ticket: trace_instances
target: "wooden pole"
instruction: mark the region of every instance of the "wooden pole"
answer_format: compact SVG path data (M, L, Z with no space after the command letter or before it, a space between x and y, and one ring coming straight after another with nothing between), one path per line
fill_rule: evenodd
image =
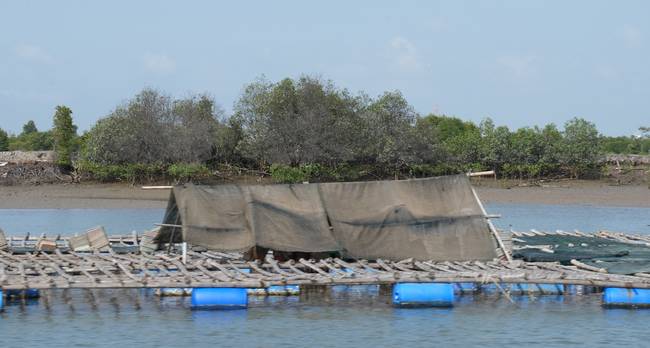
M157 223L153 223L153 225L158 226L169 227L182 228L182 225L168 224Z
M496 173L493 171L483 171L485 172L480 172L470 173L469 175L470 177L479 176L484 176L493 175Z
M134 246L138 246L139 245L138 241L137 232L135 229L132 233L133 243Z
M187 260L187 244L186 242L182 242L182 263L185 264L186 264Z
M497 242L504 253L507 261L512 261L512 258L505 246L494 226L488 217L489 216L486 211L483 205L474 189L470 183L470 186L475 197L483 213L486 218L489 227L494 236L497 241Z
M171 189L174 187L172 186L144 186L141 188L145 190L158 189Z
M172 248L173 242L175 236L175 232L177 227L173 227L172 230L171 234L167 251L167 254L170 254ZM174 225L178 223L178 219L180 218L180 214L178 214Z

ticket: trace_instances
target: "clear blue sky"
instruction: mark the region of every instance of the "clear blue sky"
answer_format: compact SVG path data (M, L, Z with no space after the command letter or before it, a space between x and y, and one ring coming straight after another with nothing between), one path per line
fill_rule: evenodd
M189 90L199 93L210 92L229 114L243 86L263 74L272 82L304 74L318 74L353 92L362 90L374 98L386 91L400 90L421 115L432 113L438 104L440 113L479 123L486 116L514 131L523 126L557 124L561 130L568 119L578 116L595 123L601 133L610 136L635 134L639 126L650 126L647 101L650 94L650 1L638 1L226 1L0 1L0 128L19 134L27 120L34 120L40 131L50 129L56 105L71 107L75 124L85 131L122 101L132 97L148 85L178 96Z

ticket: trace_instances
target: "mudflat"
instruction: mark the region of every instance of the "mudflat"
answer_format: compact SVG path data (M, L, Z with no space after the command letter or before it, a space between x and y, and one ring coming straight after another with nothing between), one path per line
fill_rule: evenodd
M154 190L144 190L139 186L127 186L120 184L49 184L30 186L0 186L0 209L165 209L170 195L170 189ZM488 204L572 205L594 206L639 207L650 208L650 189L646 186L636 185L613 186L609 183L597 181L572 181L528 187L483 181L476 184L475 188L482 202Z
M650 189L646 186L637 185L613 186L609 183L594 181L576 181L552 185L529 187L523 187L517 186L509 188L487 187L475 187L477 193L484 204L516 204L539 205L567 205L590 206L635 207L650 208Z
M140 187L128 186L113 184L86 185L82 184L50 184L46 185L26 186L0 186L0 209L165 209L170 195L170 189L156 190L144 190Z

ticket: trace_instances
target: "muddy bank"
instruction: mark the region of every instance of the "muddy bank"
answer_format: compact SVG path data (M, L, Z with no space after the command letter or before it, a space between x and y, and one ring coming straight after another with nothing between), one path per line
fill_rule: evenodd
M0 209L165 209L170 194L169 190L143 190L138 186L134 187L121 184L50 184L31 186L0 186ZM610 183L598 181L567 181L550 183L539 187L523 187L514 182L509 183L487 181L475 182L476 191L483 202L487 204L525 204L635 207L650 208L650 190L647 186L637 185L628 185L614 186Z
M547 187L523 187L515 186L508 188L479 186L475 189L484 204L517 204L540 205L569 205L592 206L633 207L650 208L650 190L647 186L637 185L628 185L614 186L607 182L589 181L574 181L551 185Z
M49 185L27 186L0 186L0 209L165 209L170 194L169 190L143 190L139 187L135 187L111 184L100 185L66 184L51 184Z

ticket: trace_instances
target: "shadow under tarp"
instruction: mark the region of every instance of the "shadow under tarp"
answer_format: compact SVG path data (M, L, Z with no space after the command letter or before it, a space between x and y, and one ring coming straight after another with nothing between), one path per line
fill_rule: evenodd
M491 260L496 256L491 236L479 202L473 192L467 174L414 180L284 185L219 186L197 186L190 183L172 189L164 224L182 225L182 233L175 232L185 242L220 251L245 251L256 245L275 250L313 252L342 250L355 259L377 259L400 260L412 257L417 260L452 261L475 260ZM156 241L169 242L174 227L163 227Z

